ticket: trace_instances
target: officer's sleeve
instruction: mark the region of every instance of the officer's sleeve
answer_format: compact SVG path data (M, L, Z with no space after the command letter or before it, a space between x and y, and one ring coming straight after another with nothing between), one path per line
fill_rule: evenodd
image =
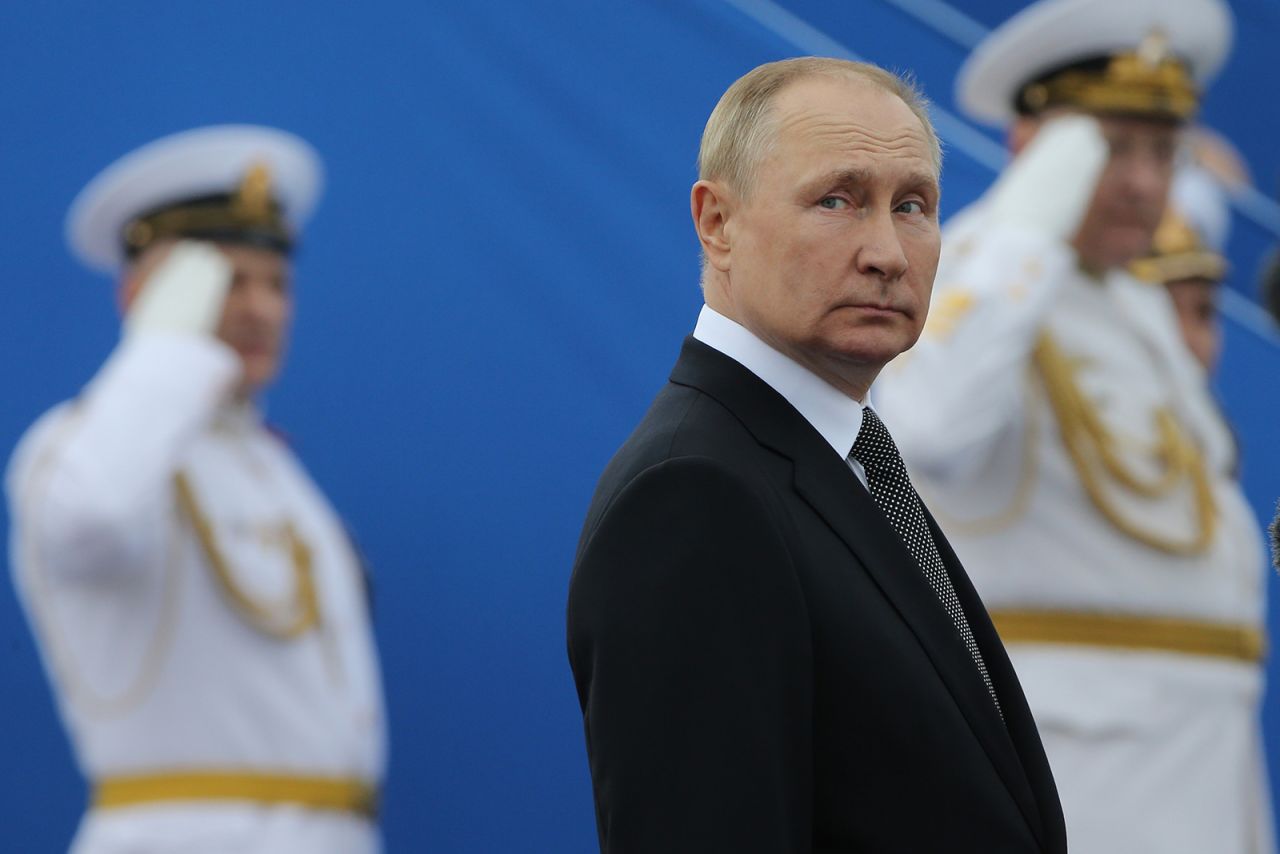
M205 335L141 334L124 339L79 399L35 426L13 455L6 480L18 548L37 559L41 571L80 577L146 568L148 552L159 536L164 536L171 507L171 480L183 452L228 394L241 369L233 350Z
M811 847L811 753L812 671L807 614L776 515L745 481L718 464L697 457L670 460L644 472L622 490L595 529L584 538L571 585L568 618L570 656L583 710L602 851L706 854L808 851Z
M959 477L971 472L1000 444L1021 428L1034 347L1055 297L1074 270L1075 253L1066 245L1036 231L1011 225L999 225L946 240L925 331L915 346L888 366L875 385L873 397L903 454L912 466L936 478Z

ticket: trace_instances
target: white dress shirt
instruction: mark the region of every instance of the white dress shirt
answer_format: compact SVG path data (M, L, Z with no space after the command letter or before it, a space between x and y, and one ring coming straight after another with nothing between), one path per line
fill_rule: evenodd
M863 466L849 455L861 428L865 403L851 398L806 368L770 346L740 324L703 305L693 335L696 339L738 362L784 397L819 433L840 457L846 461L864 487L868 484Z

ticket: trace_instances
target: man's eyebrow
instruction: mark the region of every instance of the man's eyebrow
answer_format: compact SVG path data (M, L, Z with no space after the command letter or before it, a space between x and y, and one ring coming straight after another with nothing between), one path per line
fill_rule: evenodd
M940 183L937 176L930 172L922 171L909 173L904 180L904 186L915 188L937 195L940 194Z
M829 185L833 186L838 185L844 186L859 185L869 183L873 180L874 173L871 169L860 167L834 170L824 174L815 179L814 184Z
M864 167L857 167L834 170L820 175L811 182L811 186L859 186L874 182L875 170ZM902 186L927 192L936 195L940 193L940 185L936 176L930 172L921 170L909 173L902 178Z

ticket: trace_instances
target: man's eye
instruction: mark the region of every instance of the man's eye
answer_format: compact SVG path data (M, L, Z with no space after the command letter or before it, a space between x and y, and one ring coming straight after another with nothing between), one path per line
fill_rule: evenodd
M834 210L839 210L848 207L848 201L839 197L828 196L820 200L819 205L825 209Z
M1108 139L1108 144L1109 152L1112 157L1121 157L1129 155L1134 147L1132 140L1122 137L1117 136Z
M901 203L896 210L906 213L919 214L924 213L924 206L919 200L910 200Z

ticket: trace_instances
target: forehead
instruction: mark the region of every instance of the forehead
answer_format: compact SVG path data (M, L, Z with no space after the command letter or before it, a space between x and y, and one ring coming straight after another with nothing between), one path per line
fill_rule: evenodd
M218 247L236 269L245 272L260 272L276 274L288 272L291 266L290 261L286 256L274 250L246 244L219 242Z
M1171 139L1179 136L1183 128L1181 124L1171 121L1140 116L1093 114L1100 124L1105 134L1111 137L1121 137L1163 139Z
M920 120L901 98L867 81L855 78L814 77L800 80L780 92L775 100L776 132L774 151L780 161L797 156L807 159L853 160L885 166L897 165L936 174L931 140Z

